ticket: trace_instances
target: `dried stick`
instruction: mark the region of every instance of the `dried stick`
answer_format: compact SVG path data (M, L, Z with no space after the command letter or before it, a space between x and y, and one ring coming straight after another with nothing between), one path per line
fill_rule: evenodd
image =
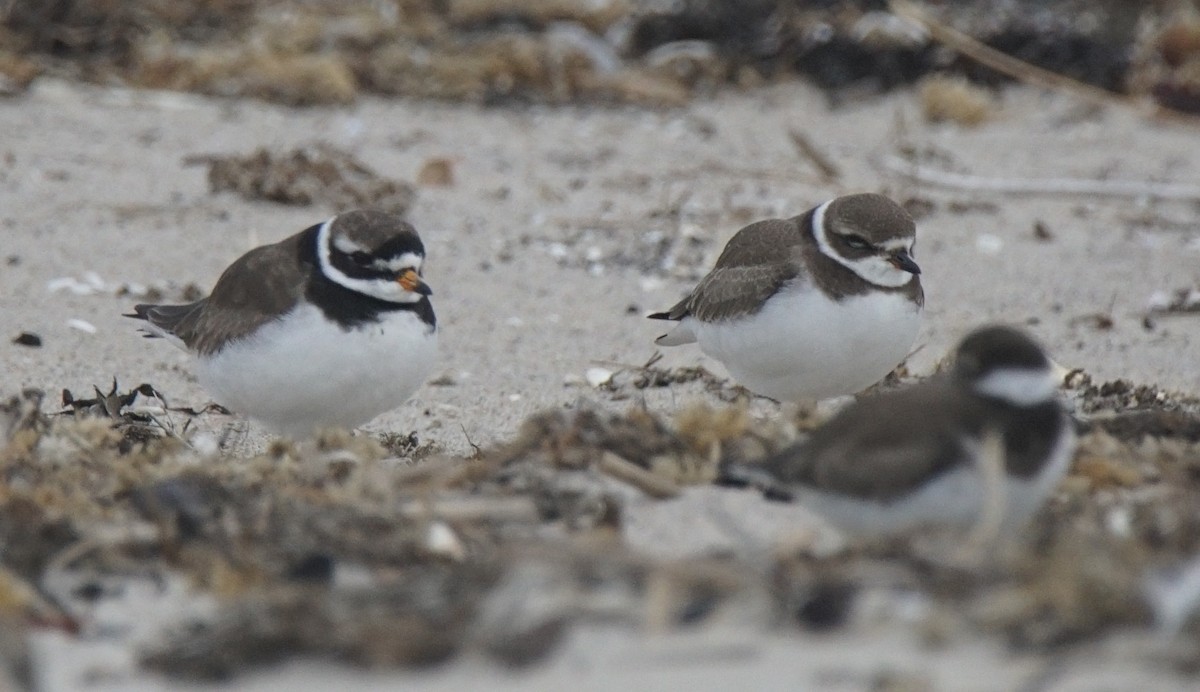
M636 465L611 452L605 452L601 456L597 464L599 470L617 479L634 486L653 498L660 499L667 499L675 497L682 491L676 483Z
M1093 196L1192 201L1200 201L1200 186L1181 184L1131 180L1096 180L1069 178L996 178L957 173L925 167L896 156L885 156L882 162L884 167L891 172L921 183L937 187L976 192L991 192L1008 194L1045 195L1088 195Z
M1048 88L1069 91L1091 101L1104 104L1119 103L1128 103L1128 98L1033 65L997 50L934 19L908 0L889 0L888 7L892 13L920 24L928 30L933 39L989 68L1025 83Z
M519 522L534 522L538 516L538 510L532 499L525 497L487 497L467 496L414 500L403 502L397 508L398 515L412 519L422 519L433 517L452 523L485 521L492 522L512 521Z
M789 130L789 135L798 152L808 159L818 170L827 181L834 181L840 178L841 174L840 170L811 140L805 133L794 128Z

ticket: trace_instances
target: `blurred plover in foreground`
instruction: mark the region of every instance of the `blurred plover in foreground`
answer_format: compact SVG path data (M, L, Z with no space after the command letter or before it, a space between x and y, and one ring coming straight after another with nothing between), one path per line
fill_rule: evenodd
M416 230L397 216L379 211L359 210L343 213L279 242L253 249L226 268L208 297L186 305L137 305L130 316L144 321L146 336L164 337L194 355L199 382L221 404L288 436L301 437L325 426L356 426L402 404L424 381L435 363L437 351L436 318L429 298L431 291L421 277L425 251Z
M721 362L736 381L753 392L782 401L811 401L858 392L882 379L908 355L918 331L924 298L913 253L916 227L911 217L889 198L876 194L853 194L828 201L795 218L760 221L741 229L727 244L713 269L688 296L668 311L648 315L651 319L674 320L680 324L655 342L666 347L696 342L704 353Z
M905 389L868 398L849 406L805 440L754 465L726 467L724 482L741 485L751 484L792 499L828 518L832 523L850 534L873 536L902 533L927 525L963 527L978 524L990 507L997 530L1010 531L1021 527L1038 510L1066 473L1075 446L1073 423L1057 396L1058 379L1053 364L1039 346L1017 329L993 326L970 333L959 345L952 371Z

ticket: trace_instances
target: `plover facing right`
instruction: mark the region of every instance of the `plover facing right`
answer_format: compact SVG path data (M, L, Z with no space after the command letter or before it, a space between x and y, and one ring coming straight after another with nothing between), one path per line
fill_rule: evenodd
M685 299L667 311L651 314L649 318L679 321L679 325L655 341L665 347L697 342L703 352L721 362L737 382L756 393L783 401L809 401L855 393L881 380L908 355L918 331L924 296L913 255L916 229L912 218L889 198L876 194L857 194L835 198L791 219L759 221L740 230L725 247L714 268Z
M232 263L221 276L208 297L186 305L137 305L130 316L144 321L147 335L165 337L195 356L198 380L219 403L288 436L303 436L325 426L356 426L403 403L423 382L434 365L437 352L436 319L429 298L431 291L421 276L426 251L415 229L398 217L381 211L358 210L343 213L274 244L255 248Z

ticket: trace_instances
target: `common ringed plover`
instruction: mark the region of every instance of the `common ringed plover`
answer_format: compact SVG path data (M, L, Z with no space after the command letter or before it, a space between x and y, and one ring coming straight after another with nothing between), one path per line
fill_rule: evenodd
M339 214L277 243L254 248L226 268L208 297L186 305L137 304L130 316L144 321L146 336L166 338L195 356L199 382L218 402L287 436L305 436L324 426L357 426L403 403L423 382L436 362L437 329L428 286L421 276L426 251L415 229L399 217L379 211L357 210Z
M1039 509L1064 476L1075 448L1074 424L1057 397L1056 368L1038 345L1017 329L992 325L971 333L959 345L952 370L906 389L873 396L852 404L801 442L765 459L761 464L725 468L723 481L756 485L792 499L816 511L850 534L874 536L903 533L928 524L964 528L979 522L990 499L998 498L997 526L1007 531L1019 528ZM989 476L989 463L997 473Z
M837 197L791 219L759 221L740 230L729 241L712 270L687 297L666 312L650 314L649 318L679 321L679 325L655 341L665 347L697 342L703 352L724 364L734 379L755 393L783 401L809 401L858 392L883 378L907 356L918 332L924 297L913 255L915 225L909 214L885 196L867 193Z

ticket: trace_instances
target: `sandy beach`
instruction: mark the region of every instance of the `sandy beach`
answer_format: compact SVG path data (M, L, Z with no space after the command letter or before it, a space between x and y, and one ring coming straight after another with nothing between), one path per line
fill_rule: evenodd
M209 192L203 165L184 165L187 158L326 143L350 153L381 175L412 183L427 160L448 159L454 178L449 186L420 185L408 216L424 238L442 341L437 376L401 408L375 419L365 431L409 433L452 457L510 440L526 417L543 410L593 406L616 413L637 405L669 417L697 401L725 405L699 382L649 389L591 387L587 370L635 368L651 359L661 327L643 316L674 304L708 268L730 235L752 220L795 215L830 197L853 191L881 191L920 210L917 252L927 298L923 327L907 367L913 375L928 375L967 329L990 321L1021 325L1039 338L1062 366L1082 369L1098 382L1120 378L1190 395L1200 394L1200 318L1149 313L1198 283L1200 212L1197 200L1157 200L1147 195L1015 194L938 187L906 177L903 155L916 152L922 168L994 179L1123 181L1189 184L1200 179L1196 128L1117 105L1092 107L1069 95L1016 86L1000 91L992 118L976 128L925 121L913 90L830 105L820 91L799 82L725 94L676 109L472 106L367 97L350 106L298 110L259 102L92 86L42 78L22 96L0 100L0 337L0 381L5 396L30 387L46 390L52 411L60 389L90 396L93 386L152 384L172 405L201 407L209 398L192 377L188 357L162 341L143 340L125 317L142 286L161 286L168 301L192 283L206 292L226 265L249 248L285 237L331 216L337 208L287 206ZM578 681L580 688L804 689L1187 689L1187 678L1157 663L1143 634L1104 638L1066 656L1013 654L988 637L953 638L931 651L899 616L832 636L780 632L742 621L691 634L658 634L592 625L575 630L548 663L519 674L471 657L431 672L363 671L303 660L236 680L240 689L319 689L335 684L369 688L457 689L484 681L498 689L556 688ZM687 558L725 547L763 555L788 528L788 515L754 497L701 497L661 504L634 497L626 508L626 542ZM181 689L176 681L136 672L131 661L98 644L45 634L34 648L39 689ZM697 511L764 517L747 545L698 519ZM702 365L723 378L724 371L692 346L663 350L663 367ZM801 131L840 171L829 179L792 144L791 131ZM759 399L749 407L755 421L786 415L790 409ZM253 426L239 448L247 456L264 447L266 435ZM195 423L218 432L230 419L212 414ZM12 343L22 331L40 336L37 349Z
M1121 377L1184 392L1200 392L1200 373L1186 356L1200 332L1200 321L1185 317L1144 320L1155 297L1194 287L1195 276L1194 204L1123 197L993 194L935 189L890 174L886 163L904 146L937 152L946 169L994 178L1066 178L1184 182L1194 179L1193 128L1150 120L1120 108L1085 110L1068 97L1015 88L1005 92L995 121L974 129L924 123L910 93L899 93L830 110L818 91L795 84L661 112L627 109L502 109L372 100L347 109L292 110L249 101L220 101L172 93L142 93L45 82L24 98L0 103L7 132L4 175L5 215L4 327L9 339L26 330L44 338L40 350L7 345L4 381L10 390L29 386L88 392L93 384L151 382L174 402L200 405L209 400L188 375L188 358L165 343L141 341L132 322L121 317L138 298L113 294L123 285L195 285L206 292L224 267L249 248L290 235L337 211L245 202L231 194L209 195L203 166L184 166L188 156L248 153L261 146L283 150L322 141L351 152L383 175L411 182L426 159L451 159L454 185L421 188L409 217L425 239L442 340L440 371L453 385L424 387L408 405L376 420L371 430L410 430L457 453L468 449L464 432L478 445L498 441L530 413L583 398L623 407L583 387L564 386L592 366L640 365L653 355L660 326L642 315L670 305L690 288L735 231L755 219L791 216L842 192L868 190L930 202L934 211L919 221L918 257L924 272L928 309L909 369L927 374L965 330L985 322L1026 325L1065 367L1084 369L1100 381ZM825 182L789 141L790 129L802 129L843 172L837 182ZM722 373L693 346L663 350L666 364L700 364ZM84 283L90 273L101 281L95 294L79 295L51 283L66 276ZM673 245L658 264L642 261L658 237ZM653 408L680 406L682 392L663 392ZM89 322L95 334L68 326L72 318ZM1039 221L1050 237L1036 237Z

